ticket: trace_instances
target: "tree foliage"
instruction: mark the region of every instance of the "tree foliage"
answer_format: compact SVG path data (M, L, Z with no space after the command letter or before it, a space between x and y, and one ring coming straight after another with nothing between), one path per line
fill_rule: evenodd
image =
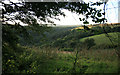
M15 36L16 36L20 36L21 34L21 33L25 35L30 35L26 32L28 32L28 28L29 29L36 31L41 33L40 34L44 33L48 28L47 25L39 24L38 19L41 22L46 22L54 24L54 22L49 19L51 18L58 19L58 20L60 19L56 17L60 15L65 16L64 12L62 12L62 9L65 9L70 11L73 12L84 15L86 17L84 18L80 18L82 22L83 21L85 22L83 23L88 23L87 20L88 18L92 18L94 21L95 22L99 22L98 18L102 16L100 16L101 12L101 10L97 10L97 9L90 6L99 5L103 3L93 3L77 2L18 2L16 3L9 0L8 3L4 3L6 2L2 1L2 14L3 30L3 37L9 39L5 39L3 40L3 44L4 43L6 42L4 41L5 40L10 43L11 43L9 40L11 39L12 42L15 41L19 40L18 39L18 37L14 40ZM27 26L22 26L14 20L19 20L24 23L29 25L26 27ZM7 21L11 21L15 22L15 25L6 24ZM9 33L10 29L12 29L13 32L17 32L16 33L10 33L10 31ZM14 34L14 38L12 35ZM9 36L10 38L8 38ZM6 32L7 31L9 32ZM28 36L27 37L28 39Z
M43 21L53 23L49 18L59 19L58 20L60 19L55 17L60 15L65 16L64 12L62 12L62 9L64 9L68 10L72 12L77 12L75 13L81 14L85 16L85 18L81 19L80 17L81 21L82 21L86 22L88 18L93 18L93 21L96 22L100 19L98 18L101 17L101 10L97 10L96 8L90 7L94 5L99 5L103 3L93 3L77 2L27 2L15 3L10 1L9 5L8 3L7 5L4 1L3 3L2 1L4 9L2 9L3 13L2 11L3 15L3 18L6 18L6 20L20 20L25 23L34 25L35 24L36 24L38 19L40 19L40 21ZM9 18L8 16L9 14ZM5 21L4 19L3 21ZM38 18L35 18L36 17Z
M95 45L94 39L84 39L86 40L82 43L85 45L86 45L86 49L88 50L93 46Z

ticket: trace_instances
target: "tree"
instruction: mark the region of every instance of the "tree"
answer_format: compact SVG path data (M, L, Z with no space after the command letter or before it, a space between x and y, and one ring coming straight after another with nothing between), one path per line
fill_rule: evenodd
M11 3L7 4L4 2L2 2L3 4L4 9L2 9L3 18L7 19L2 21L4 22L9 20L13 21L14 20L20 20L25 23L33 25L37 23L37 19L40 19L42 21L47 21L51 23L53 23L49 18L49 17L52 18L60 20L57 18L56 17L56 16L61 15L65 16L65 14L60 10L65 9L66 9L72 12L76 12L76 13L85 15L85 18L81 19L80 17L80 19L86 22L89 17L93 18L93 20L97 22L98 21L94 19L97 19L102 16L98 16L96 15L101 14L101 12L100 14L101 10L98 10L95 8L90 7L94 5L99 5L103 3L90 3L92 4L88 3L88 4L84 2L42 2L44 3L40 2L28 2L16 3L9 1ZM9 14L9 18L8 16ZM35 18L36 17L38 18Z
M88 50L93 46L95 45L94 39L90 38L86 39L85 40L82 44L84 45L82 46L86 46L84 47Z
M4 7L2 8L3 37L6 38L7 36L10 37L9 39L5 39L6 41L4 41L4 39L3 39L3 43L8 43L9 45L12 45L10 44L11 42L9 41L10 40L10 38L13 38L13 36L10 37L10 35L12 35L13 33L9 33L9 32L4 32L4 31L9 31L9 28L11 29L14 30L12 32L16 32L14 33L16 36L20 36L21 32L23 35L26 35L26 34L29 35L29 33L28 33L28 28L29 30L33 30L39 32L41 35L44 32L48 29L48 26L47 25L39 24L38 20L40 20L40 23L41 21L48 22L54 24L54 22L49 19L50 18L58 19L59 20L59 18L56 18L56 16L60 15L65 16L64 12L61 11L62 9L65 9L71 11L71 12L75 12L79 14L83 14L86 17L82 19L80 18L80 20L86 22L88 18L92 18L94 22L99 22L99 17L101 17L101 16L99 16L99 14L101 14L101 10L98 10L97 9L90 6L94 6L94 5L101 5L102 3L97 2L97 3L85 3L85 2L43 2L43 3L42 2L18 2L18 3L15 3L9 0L9 3L5 3L4 1L2 1L2 6ZM22 26L14 20L20 20L22 22L29 25L26 27L26 26ZM15 25L10 25L10 24L7 24L7 21L12 21L15 22ZM13 41L16 41L17 44L18 37L17 37L17 39L13 40L11 39L11 41L13 42ZM8 27L10 27L8 28ZM98 16L97 16L98 15ZM24 36L23 36L24 37ZM28 37L28 36L27 36ZM3 44L4 45L4 44Z

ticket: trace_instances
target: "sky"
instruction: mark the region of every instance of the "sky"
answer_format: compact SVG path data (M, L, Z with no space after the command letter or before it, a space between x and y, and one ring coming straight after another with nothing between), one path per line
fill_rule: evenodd
M120 0L119 0L119 4L118 13L118 23L120 23Z
M81 17L85 17L83 15L79 15L75 13L73 13L67 10L63 9L62 11L65 13L66 17L60 16L56 16L60 18L60 22L59 20L50 19L53 20L55 24L60 25L80 25L84 23L82 22L80 22L79 18ZM118 7L118 5L118 1L120 1L120 0L113 0L108 0L107 4L106 5L106 16L105 17L107 18L108 22L106 23L118 23L118 9L119 6L120 7L119 5ZM94 2L99 1L101 0L83 0L87 3L90 1ZM103 11L103 5L99 6L97 6L97 9L102 9ZM88 20L90 24L94 24L91 20L90 18L89 20ZM20 1L18 0L10 0L14 2ZM19 24L23 24L22 25L24 24L19 21L16 21L21 23Z
M105 17L107 18L108 22L106 23L118 23L118 8L115 7L118 7L118 1L120 0L109 0L106 5L106 16ZM56 21L58 20L53 21L57 24L62 25L80 25L84 23L79 21L79 17L84 17L82 15L78 15L69 11L65 10L62 10L65 12L66 16L65 18L61 16L58 17L62 20L60 21ZM103 5L101 6L96 7L99 9L101 9L103 10ZM91 23L89 24L94 24L91 20L87 20ZM86 0L84 1L88 2L91 0ZM94 0L94 2L96 1L100 1L98 0Z

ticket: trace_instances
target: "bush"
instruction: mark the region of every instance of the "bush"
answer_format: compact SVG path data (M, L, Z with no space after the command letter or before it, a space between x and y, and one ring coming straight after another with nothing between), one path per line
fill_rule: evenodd
M88 50L93 46L95 45L94 39L90 38L86 39L85 40L83 43L83 46Z

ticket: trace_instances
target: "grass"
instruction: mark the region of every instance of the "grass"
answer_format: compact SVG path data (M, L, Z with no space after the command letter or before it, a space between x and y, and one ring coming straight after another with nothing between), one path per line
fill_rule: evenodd
M79 63L81 63L81 65L87 65L88 67L86 71L84 72L87 73L117 73L118 69L118 60L116 55L114 51L112 50L92 50L88 51L83 51L79 54L81 54L81 58L80 56L79 60L80 58Z
M118 71L118 62L117 57L114 51L115 50L84 50L79 52L76 64L75 71L73 71L74 64L75 60L75 52L60 51L59 52L57 48L44 48L42 49L38 47L30 47L32 48L26 47L27 51L26 49L20 56L18 56L16 60L11 59L10 58L4 66L3 64L3 68L6 67L9 69L9 73L70 73L74 72L79 73L117 73ZM9 66L6 66L7 65Z
M102 45L106 44L107 45L111 45L111 43L108 37L105 36L105 34L99 34L101 35L96 35L88 37L86 37L79 40L82 42L86 39L89 38L93 38L95 41L96 45ZM118 37L118 33L116 32L112 32L114 33L108 33L110 37L111 39L112 37L112 41L113 41L115 45L119 43L117 43Z
M80 52L79 53L78 59L76 65L77 65L76 68L76 72L78 73L82 73L80 72L85 73L117 73L118 69L118 66L117 61L118 63L117 57L114 51L112 50L90 50L88 51L84 50ZM75 53L73 52L65 52L57 51L57 49L52 49L54 52L49 53L49 49L51 48L47 48L47 50L43 49L43 52L42 49L36 50L35 51L33 47L31 50L32 50L36 53L36 57L39 57L35 60L38 61L33 65L38 69L35 69L36 72L45 73L71 73L72 71L74 61L75 57ZM39 65L41 67L39 67L35 65ZM42 57L42 56L46 56L47 57ZM44 55L40 55L40 53L42 54ZM50 56L51 54L51 58Z

